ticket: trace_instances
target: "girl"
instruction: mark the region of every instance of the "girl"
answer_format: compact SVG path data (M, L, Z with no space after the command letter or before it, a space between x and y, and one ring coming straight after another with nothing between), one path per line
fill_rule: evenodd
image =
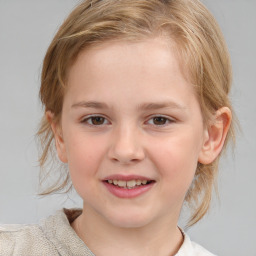
M122 255L201 256L214 255L192 241L177 225L182 206L187 203L191 208L190 226L199 221L208 211L221 153L233 135L232 109L228 96L231 84L231 70L229 56L221 33L214 19L204 6L197 0L86 0L81 3L69 16L60 28L49 47L45 57L42 73L40 95L45 111L38 134L41 139L43 149L40 161L43 175L46 167L53 160L55 147L60 160L69 170L41 194L48 194L62 190L69 191L71 183L83 200L83 209L65 209L43 221L39 225L3 227L0 233L0 255L86 255L109 256Z

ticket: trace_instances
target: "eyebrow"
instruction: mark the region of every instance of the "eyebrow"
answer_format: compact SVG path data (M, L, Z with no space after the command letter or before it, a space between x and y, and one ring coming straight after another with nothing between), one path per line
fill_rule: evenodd
M145 103L141 104L136 108L139 110L153 110L167 108L177 109L184 110L186 109L186 107L182 105L172 101L165 101L167 102L151 103ZM72 108L76 108L81 107L85 108L104 109L109 109L110 107L105 103L94 101L82 101L72 105Z
M182 105L172 101L165 101L167 102L151 103L144 103L139 105L138 108L138 109L147 110L153 110L167 108L177 109L184 110L186 109L186 107Z
M77 103L76 103L72 105L72 108L76 108L80 107L87 108L104 109L108 108L108 105L104 103L94 101L90 101L86 102L87 101L82 101Z

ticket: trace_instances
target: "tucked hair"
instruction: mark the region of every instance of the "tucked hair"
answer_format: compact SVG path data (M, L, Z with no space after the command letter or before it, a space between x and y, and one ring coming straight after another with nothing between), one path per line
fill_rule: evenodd
M217 110L224 106L232 108L229 98L232 76L230 60L226 45L222 34L214 18L204 5L199 0L86 0L77 6L67 18L57 32L48 49L44 59L41 77L40 97L45 111L53 112L55 122L59 122L62 112L63 98L65 94L67 77L69 69L75 61L80 52L87 48L110 40L137 41L163 35L176 43L178 53L182 64L189 73L189 80L194 87L198 97L205 125L207 125ZM209 208L213 189L216 184L216 179L218 171L219 156L213 163L208 165L198 164L194 179L187 193L185 200L192 209L189 225L193 225L205 215ZM41 182L46 181L48 176L55 172L59 172L54 181L46 187L42 194L48 194L60 191L65 192L69 190L72 185L70 179L68 169L55 168L52 163L56 155L53 132L50 124L44 115L43 117L38 132L42 148L40 157L41 175ZM233 119L225 142L224 149L234 136L234 121Z

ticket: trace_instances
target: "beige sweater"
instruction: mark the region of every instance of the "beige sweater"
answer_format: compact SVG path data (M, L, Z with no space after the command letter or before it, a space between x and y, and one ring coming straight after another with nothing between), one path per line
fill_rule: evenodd
M64 209L64 210L57 212L57 214L49 217L38 225L5 225L0 227L0 256L53 256L57 255L66 256L95 256L79 237L77 235L70 225L73 220L81 214L81 210L70 210ZM184 242L176 256L215 256L203 248L195 243L191 242L188 236L184 232Z

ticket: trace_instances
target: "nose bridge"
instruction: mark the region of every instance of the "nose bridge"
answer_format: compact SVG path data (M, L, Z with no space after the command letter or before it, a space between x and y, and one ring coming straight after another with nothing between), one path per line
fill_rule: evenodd
M110 151L110 158L113 160L123 163L128 163L142 160L144 157L144 152L141 133L139 127L136 125L125 122L115 127L113 131L113 133Z

